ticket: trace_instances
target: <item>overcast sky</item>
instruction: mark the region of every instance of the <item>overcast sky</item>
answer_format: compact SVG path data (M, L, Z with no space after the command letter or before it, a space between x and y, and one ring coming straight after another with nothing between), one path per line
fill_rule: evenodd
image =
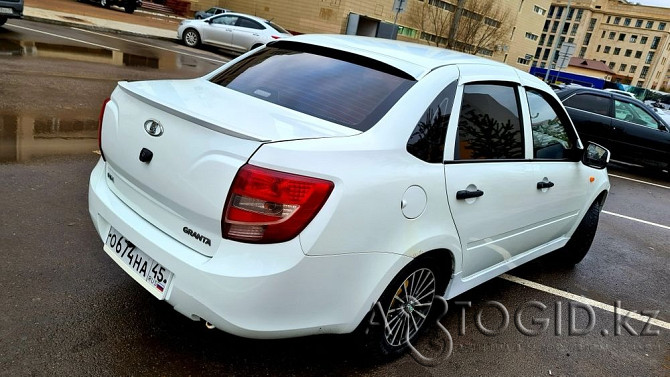
M670 8L670 0L634 0L631 2L637 2L644 5L654 6L661 7L666 7Z

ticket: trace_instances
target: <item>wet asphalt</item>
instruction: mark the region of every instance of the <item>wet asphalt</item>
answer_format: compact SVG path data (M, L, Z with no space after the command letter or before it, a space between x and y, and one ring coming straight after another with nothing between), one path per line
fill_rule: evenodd
M592 315L572 300L497 278L454 299L441 322L453 338L453 355L430 368L419 364L409 355L383 363L372 362L359 355L347 336L326 336L270 341L247 340L204 328L203 324L190 321L142 289L107 257L87 213L88 176L97 160L97 118L101 104L119 80L199 77L231 58L217 50L194 50L167 41L95 34L65 27L13 20L0 29L0 289L0 376L168 375L247 375L498 376L597 376L614 375L659 376L670 374L670 330L632 320L625 329L609 311L594 308ZM666 175L653 175L641 169L615 164L609 169L612 188L592 247L585 260L573 269L562 269L544 257L510 271L511 275L613 306L618 300L625 309L654 314L667 323L670 319L670 181ZM526 309L519 319L528 329L542 329L533 319L546 319L549 327L535 336L524 335L513 321L516 311L534 300L547 308ZM442 331L433 326L422 339L420 350L439 355ZM501 304L510 314L510 325L500 330L504 317L492 302ZM483 327L500 332L486 335L477 327L478 313ZM622 218L618 214L655 223L663 227Z

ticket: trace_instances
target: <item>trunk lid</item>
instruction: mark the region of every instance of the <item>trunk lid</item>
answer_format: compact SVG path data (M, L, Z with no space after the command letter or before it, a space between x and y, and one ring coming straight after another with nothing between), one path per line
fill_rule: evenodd
M201 254L212 256L221 244L221 216L230 186L238 170L263 143L286 140L354 135L358 131L300 114L211 83L203 79L144 82L120 82L105 110L102 129L102 148L107 164L107 183L111 190L132 209L156 227ZM140 155L142 150L151 151L152 157L148 162L146 151L142 162Z

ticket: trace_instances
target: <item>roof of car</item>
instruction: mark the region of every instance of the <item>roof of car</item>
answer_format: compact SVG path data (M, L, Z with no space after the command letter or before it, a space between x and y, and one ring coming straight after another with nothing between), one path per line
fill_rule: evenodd
M434 69L442 66L456 64L483 64L510 69L511 67L505 64L488 59L446 49L419 44L379 38L345 35L313 34L306 34L292 37L291 41L315 45L345 51L372 58L397 68L418 79Z

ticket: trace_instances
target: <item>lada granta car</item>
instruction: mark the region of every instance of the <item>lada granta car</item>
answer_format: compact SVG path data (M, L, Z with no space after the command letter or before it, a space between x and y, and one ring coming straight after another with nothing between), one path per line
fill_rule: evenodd
M594 143L584 147L559 100L548 86L533 77L501 63L426 46L363 37L306 35L270 43L239 57L200 79L118 83L100 115L100 148L102 156L90 176L89 211L109 257L156 298L164 300L187 317L240 336L255 338L281 338L327 333L360 333L366 345L387 355L402 352L427 324L439 296L449 299L532 259L552 252L559 263L576 264L586 255L594 236L600 212L610 187L605 168L610 152ZM373 307L381 307L388 326L369 329Z

